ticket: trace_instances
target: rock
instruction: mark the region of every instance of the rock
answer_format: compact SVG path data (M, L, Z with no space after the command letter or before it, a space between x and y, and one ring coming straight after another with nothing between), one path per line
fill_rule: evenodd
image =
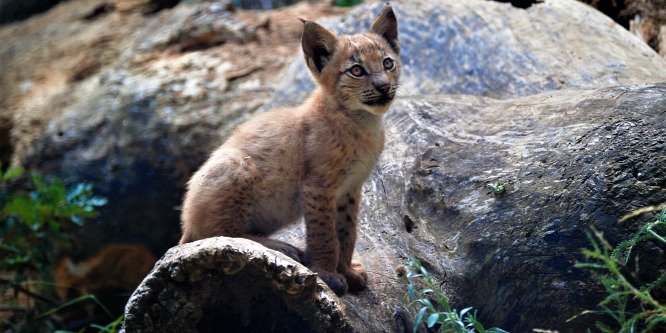
M393 331L390 321L405 291L405 285L392 276L393 268L411 256L418 258L440 282L456 308L474 307L486 327L497 326L513 332L525 332L538 328L578 333L594 326L595 316L583 316L571 322L565 321L587 309L594 309L604 295L588 273L574 266L577 260L583 260L581 249L590 246L585 234L593 227L601 230L613 246L625 240L644 223L654 219L654 215L619 224L618 219L633 209L666 202L666 113L666 83L598 89L569 89L502 101L473 96L447 95L412 97L397 101L387 116L387 144L376 172L364 189L357 257L369 269L370 289L356 297L343 297L356 328L362 331ZM641 255L638 264L645 275L644 281L655 279L666 262L658 248ZM507 192L498 198L486 185L496 181L508 184ZM294 242L301 238L302 230L288 232L283 239Z
M587 272L575 267L576 262L584 259L580 249L590 246L585 234L593 227L603 232L612 245L626 239L653 216L646 216L619 224L617 219L633 209L666 202L666 113L666 83L597 89L567 89L507 100L461 95L428 95L398 99L386 117L387 135L386 148L371 179L364 189L356 257L369 270L369 289L342 298L350 324L359 332L397 332L407 310L402 302L407 287L392 271L411 255L419 259L441 285L443 292L457 309L471 306L478 310L479 319L486 327L497 326L513 332L526 332L536 328L557 330L561 332L580 332L594 326L595 316L582 316L569 323L567 319L593 308L604 297L600 287ZM656 278L666 263L660 251L654 248L641 254L638 263L644 282ZM280 239L303 247L304 234L302 226L298 225L282 233ZM134 295L170 289L169 285L152 278L154 272ZM508 184L505 193L496 197L486 184L498 181ZM197 244L206 251L220 251L220 238ZM184 260L167 255L157 267L166 267ZM145 313L147 304L137 308L127 307L128 315ZM210 260L198 259L187 262L193 265L213 265ZM245 246L224 247L234 253L245 253ZM191 296L180 302L197 301L199 296ZM174 247L170 253L177 253L182 247ZM187 268L181 272L191 272L197 269Z
M344 312L344 306L331 290L315 274L281 253L267 249L259 244L249 240L218 237L191 243L170 249L134 293L127 304L123 332L218 332L222 328L227 332L354 332Z
M177 5L181 0L109 0L108 5L112 8L118 10L122 12L132 12L134 11L144 13L154 13L163 9L167 8L171 8Z
M187 13L190 15L182 24L182 26L173 26L173 31L169 34L160 34L167 38L163 40L150 38L148 44L142 44L138 50L155 51L163 50L169 47L176 45L179 52L185 52L197 50L206 49L229 42L241 44L249 42L255 39L255 29L240 22L229 12L226 6L210 6L201 8L194 13Z
M129 12L136 11L140 12L146 10L150 7L151 0L109 0L107 4L114 9L123 12Z
M469 94L503 99L570 87L590 88L594 87L666 81L666 62L645 44L609 18L590 6L574 0L550 1L533 5L527 9L519 9L508 4L489 1L441 1L412 1L394 4L399 23L403 68L401 94L405 96L420 94ZM337 33L352 33L368 30L372 20L381 10L383 2L359 7L344 17L322 21L324 25ZM281 94L275 104L293 103L304 98L314 87L303 61L297 58L288 70L294 76L280 87Z
M666 24L665 24L660 27L658 38L659 44L660 46L659 53L662 57L666 59Z
M239 7L245 9L273 9L295 4L302 0L243 0L239 2Z
M0 0L0 24L5 24L24 19L38 13L44 12L61 1L62 0Z

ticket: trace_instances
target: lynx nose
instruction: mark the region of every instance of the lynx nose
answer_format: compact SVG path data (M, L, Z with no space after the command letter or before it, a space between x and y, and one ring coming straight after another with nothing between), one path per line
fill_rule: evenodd
M391 87L389 83L375 83L374 85L376 89L385 95L389 93L390 87Z

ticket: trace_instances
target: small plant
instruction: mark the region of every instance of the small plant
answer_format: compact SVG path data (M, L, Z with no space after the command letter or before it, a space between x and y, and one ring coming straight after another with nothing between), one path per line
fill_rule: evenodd
M497 328L484 329L483 325L476 319L476 311L472 312L472 308L466 308L459 311L452 309L446 297L437 290L437 285L430 276L425 267L423 267L417 259L410 257L407 266L402 266L396 270L397 274L404 279L407 284L407 292L404 298L404 303L417 311L414 323L413 331L417 332L419 326L422 322L430 329L436 328L438 332L447 332L468 333L477 332L482 333L486 332L491 333L509 333L501 329Z
M90 328L93 328L99 330L96 332L107 333L114 333L118 332L123 324L124 319L124 315L121 315L112 322L104 326L93 324L90 325ZM54 333L75 333L70 331L59 330ZM87 332L84 327L81 331L77 332L78 333L85 331Z
M504 193L506 189L506 184L498 181L496 182L487 184L488 187L492 189L494 195L498 196Z
M349 7L354 6L363 2L363 0L335 0L335 4L338 6L345 7Z
M100 332L109 333L113 333L118 332L123 323L124 319L124 315L120 315L117 319L110 323L105 326L95 325L91 325L91 327L99 329Z
M5 254L0 262L0 271L15 272L18 280L23 280L28 273L37 273L39 277L47 279L51 276L54 261L53 254L56 247L66 248L70 247L71 243L64 229L75 225L81 226L84 218L98 216L95 207L106 204L106 199L92 196L92 184L78 184L69 189L57 178L45 180L40 176L35 174L30 175L31 182L34 187L33 191L25 193L6 193L6 182L23 174L23 169L19 168L0 173L0 178L3 187L0 193L0 203L2 218L0 226L0 248Z
M587 235L594 249L584 249L583 254L595 262L577 263L578 267L589 269L591 273L604 287L608 295L599 305L602 311L585 311L581 314L596 313L602 313L607 315L615 322L612 328L608 323L597 322L595 326L603 332L653 332L658 328L663 329L666 322L666 306L659 303L652 295L653 290L666 282L666 272L662 273L660 277L654 281L641 286L636 286L626 275L623 270L627 264L634 246L640 242L651 240L666 244L666 239L663 235L666 231L666 208L657 217L656 221L646 224L629 240L623 242L614 249L604 238L602 233L593 228L593 236L590 232ZM637 215L633 213L627 216Z
M14 332L53 331L54 323L45 315L39 315L59 305L55 295L53 279L54 254L57 250L71 247L71 242L66 231L70 228L82 225L84 219L97 216L95 208L106 203L106 199L93 196L91 184L77 184L69 188L65 186L61 180L55 178L45 179L35 174L29 175L31 191L10 191L8 182L16 179L25 172L21 167L0 173L0 272L4 273L0 280L2 287L2 306L14 312L11 320L3 319L2 325L9 325Z

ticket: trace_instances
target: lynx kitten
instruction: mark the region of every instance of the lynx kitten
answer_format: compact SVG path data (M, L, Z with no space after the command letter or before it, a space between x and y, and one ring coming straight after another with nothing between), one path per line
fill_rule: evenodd
M384 143L383 116L395 96L401 65L399 58L400 47L396 18L390 6L386 6L373 23L369 33L337 37L316 22L304 21L302 46L306 63L319 87L300 107L273 110L260 115L241 125L190 179L184 201L182 216L183 243L215 236L244 237L284 253L308 266L340 296L349 290L362 290L367 284L367 273L361 264L352 260L356 237L361 188L380 156ZM287 225L297 221L304 216L306 230L306 251L267 237Z

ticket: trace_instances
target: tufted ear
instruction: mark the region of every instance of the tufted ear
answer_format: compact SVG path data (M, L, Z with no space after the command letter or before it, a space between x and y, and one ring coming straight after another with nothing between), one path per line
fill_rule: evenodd
M371 25L370 32L377 34L383 37L388 43L391 48L398 54L400 53L400 43L398 39L398 28L397 19L392 9L391 5L387 5Z
M314 74L320 74L335 52L338 40L334 34L325 28L315 22L302 20L304 24L304 28L301 41L306 63L310 69Z

